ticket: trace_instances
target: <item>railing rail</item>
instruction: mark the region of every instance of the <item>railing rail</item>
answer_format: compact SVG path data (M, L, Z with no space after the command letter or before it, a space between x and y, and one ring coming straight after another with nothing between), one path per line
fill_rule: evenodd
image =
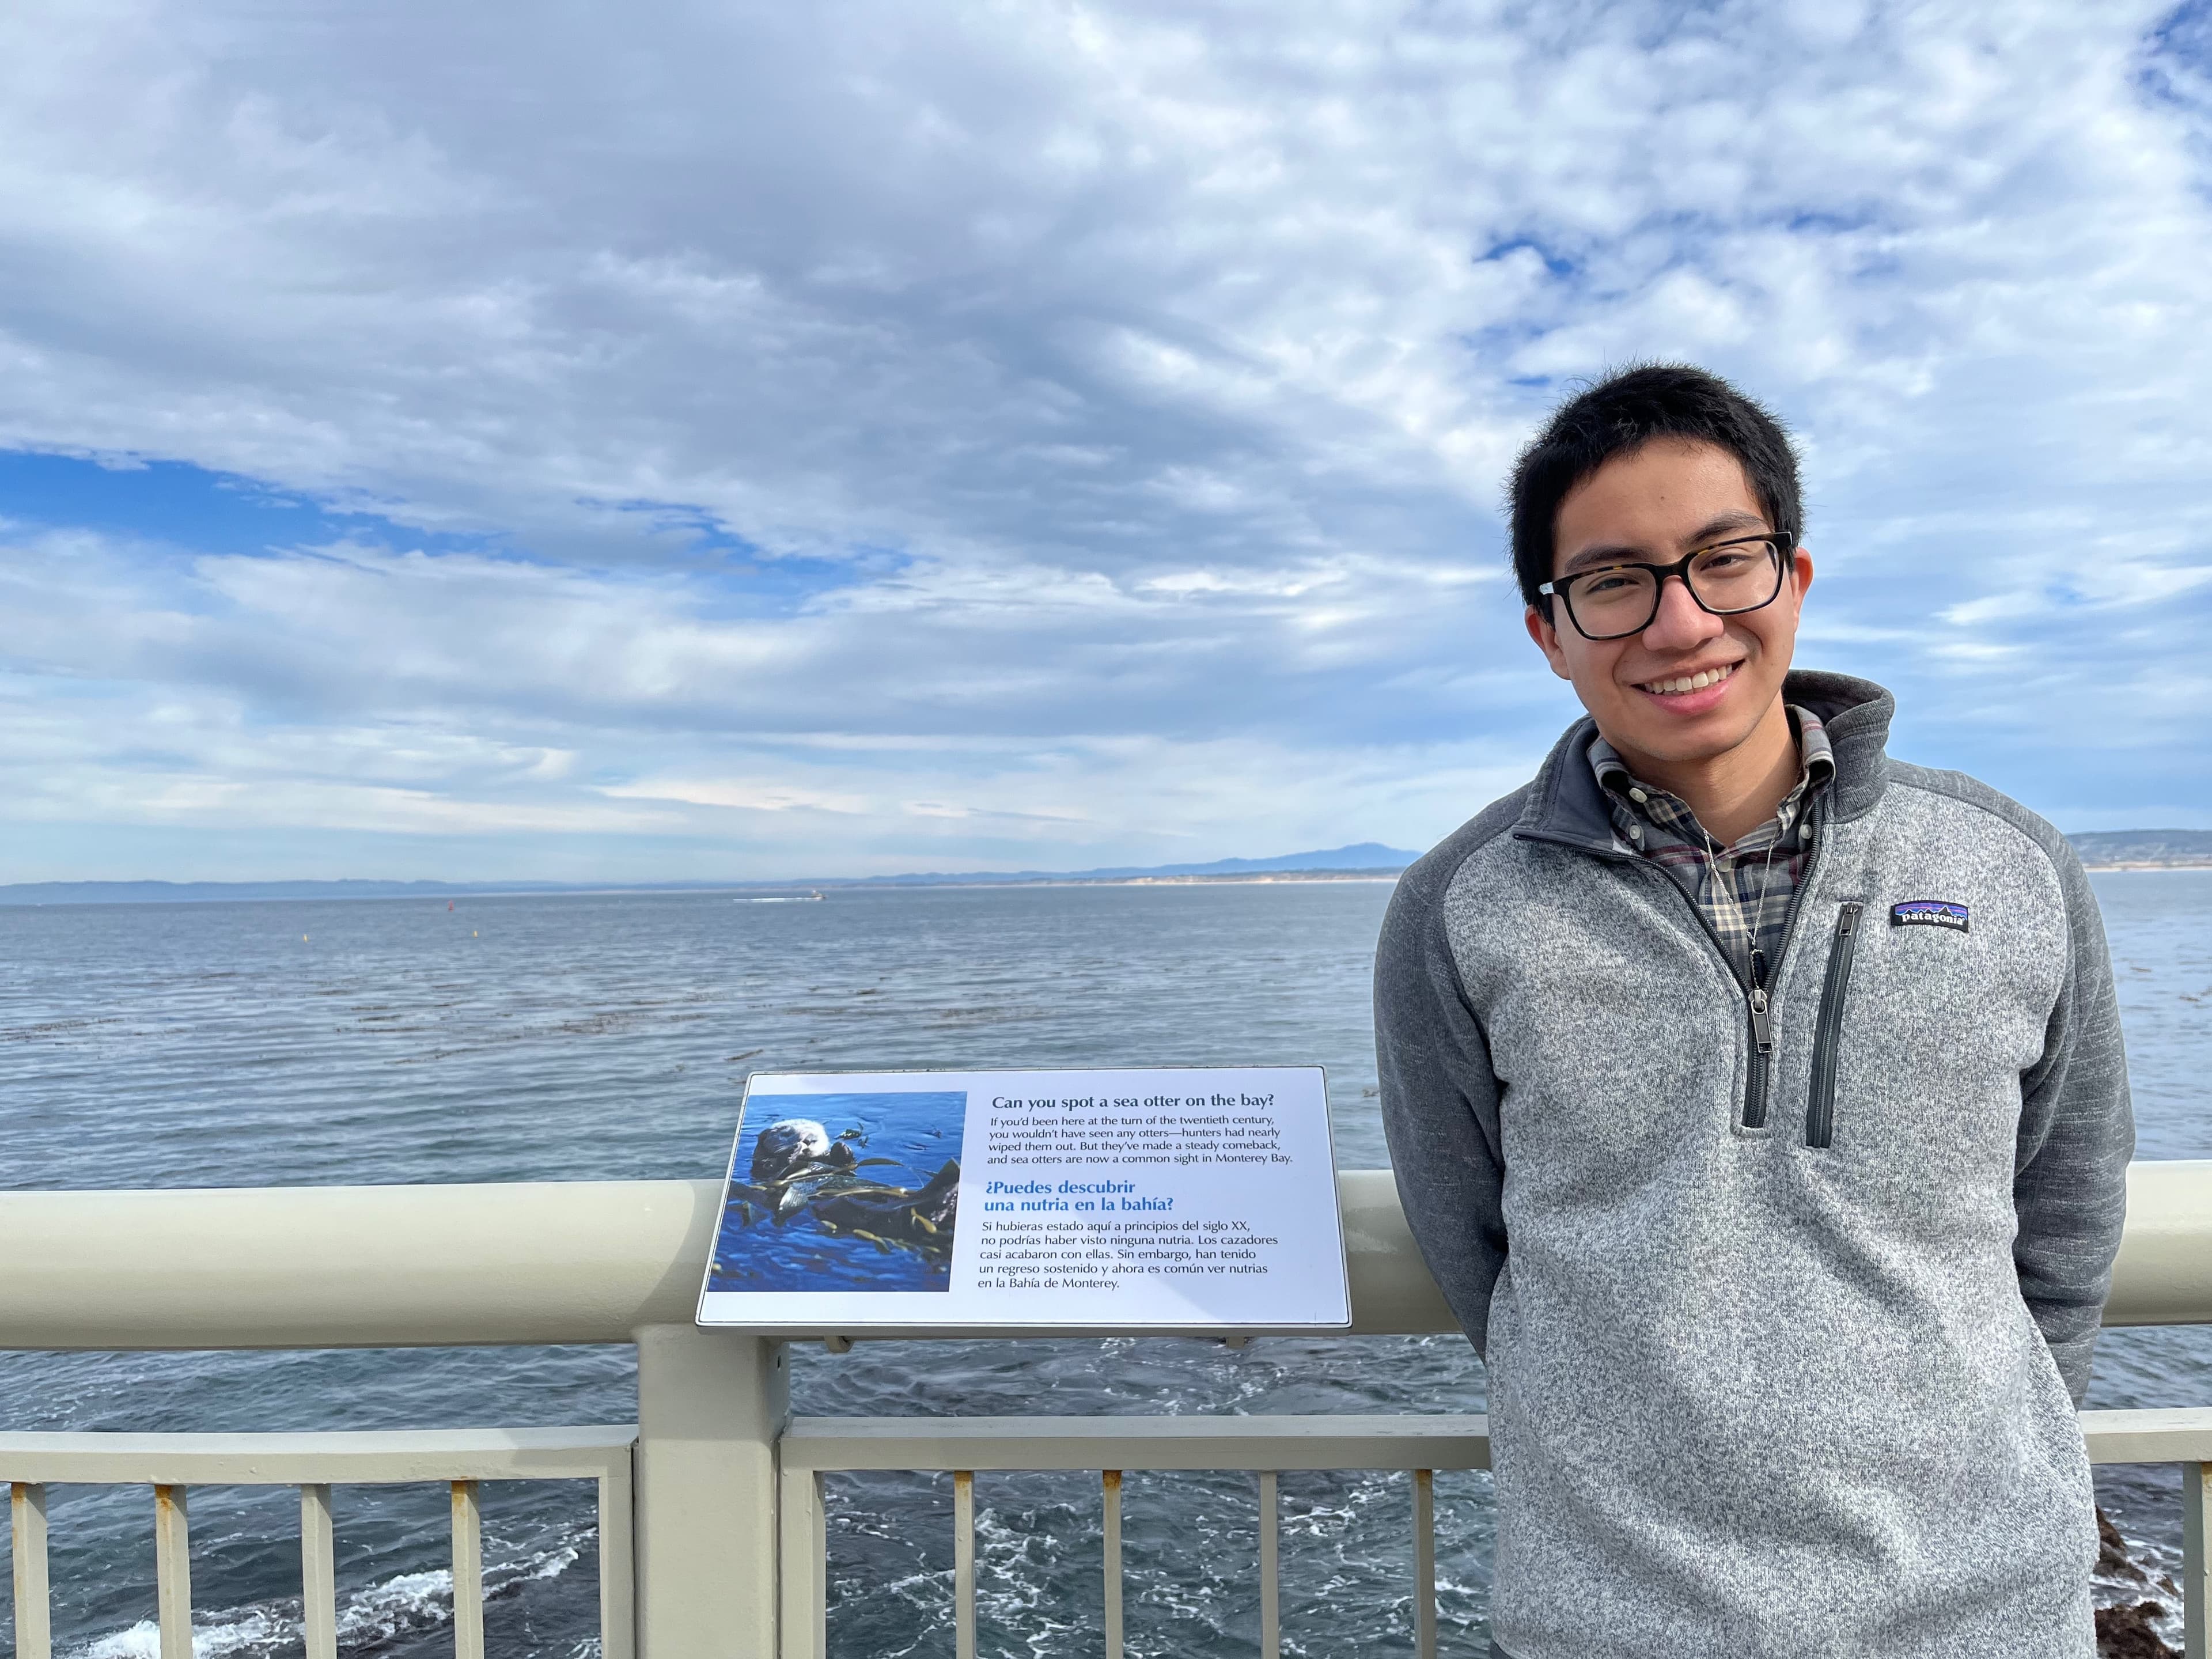
M0 1349L184 1350L630 1342L641 1327L689 1325L720 1211L720 1187L707 1181L0 1193ZM2212 1161L2135 1164L2129 1171L2130 1217L2106 1316L2111 1326L2212 1323ZM1356 1334L1434 1334L1457 1328L1413 1243L1389 1170L1346 1170L1338 1176ZM961 1334L1024 1334L981 1328Z

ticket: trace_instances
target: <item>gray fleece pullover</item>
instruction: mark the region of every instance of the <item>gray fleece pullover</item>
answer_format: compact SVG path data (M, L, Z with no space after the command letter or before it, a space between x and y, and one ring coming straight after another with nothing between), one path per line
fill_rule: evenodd
M2109 960L2095 902L2070 847L2046 823L1972 779L1888 759L1889 694L1863 680L1800 672L1783 692L1825 721L1837 761L1762 1021L1691 899L1616 838L1586 757L1592 723L1571 728L1532 784L1491 806L1406 872L1377 949L1376 1024L1382 1105L1401 1197L1430 1269L1486 1365L1498 1519L1492 1637L1509 1659L2091 1659L2090 1568L2098 1552L2089 1473L2075 1417L2123 1224L2133 1124Z

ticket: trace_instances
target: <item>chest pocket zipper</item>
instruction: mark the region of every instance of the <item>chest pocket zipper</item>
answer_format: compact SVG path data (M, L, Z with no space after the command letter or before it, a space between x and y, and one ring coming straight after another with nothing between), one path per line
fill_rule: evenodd
M1846 902L1838 908L1817 1018L1807 1119L1806 1145L1824 1149L1832 1147L1840 1030L1855 953L1858 924L1864 907L1859 902Z

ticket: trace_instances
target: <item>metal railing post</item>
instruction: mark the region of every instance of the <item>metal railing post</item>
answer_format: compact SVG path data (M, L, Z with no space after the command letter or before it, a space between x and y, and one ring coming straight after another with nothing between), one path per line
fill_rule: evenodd
M1122 1538L1122 1472L1116 1469L1102 1470L1103 1555L1103 1631L1106 1659L1124 1659Z
M186 1488L180 1484L155 1484L156 1563L160 1659L193 1659L191 1601Z
M957 1470L954 1472L954 1600L956 1659L975 1659L975 1579L974 1550L973 1471Z
M336 1558L330 1484L309 1483L301 1486L302 1644L305 1659L337 1659L336 1592L335 1584Z
M51 1619L46 1540L47 1495L43 1483L10 1482L15 1659L51 1659Z
M1272 1470L1260 1474L1259 1531L1259 1557L1261 1598L1261 1659L1280 1659L1279 1528L1279 1475Z
M482 1527L478 1486L473 1480L457 1480L450 1482L455 1659L484 1659Z
M2185 1659L2212 1659L2212 1559L2208 1558L2208 1546L2212 1546L2212 1464L2192 1461L2183 1464L2184 1557L2182 1577Z
M1413 1620L1417 1659L1436 1659L1437 1650L1437 1620L1435 1587L1434 1472L1425 1468L1413 1471L1414 1577Z
M653 1325L638 1330L639 1427L635 1502L638 1653L641 1659L776 1659L778 1500L775 1443L788 1415L788 1370L781 1343L742 1334L704 1331L690 1325Z

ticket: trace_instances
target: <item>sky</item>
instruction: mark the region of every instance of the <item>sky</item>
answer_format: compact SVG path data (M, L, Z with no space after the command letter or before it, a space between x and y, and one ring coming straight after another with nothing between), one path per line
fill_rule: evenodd
M1064 3L274 7L217 0L25 0L0 12L0 879L394 878L649 880L1100 866L1261 855L1365 841L1424 848L1527 776L1578 708L1526 639L1505 563L1500 482L1517 448L1576 381L1642 357L1694 360L1738 380L1786 418L1803 449L1814 583L1797 661L1876 678L1899 696L1893 753L1978 775L2069 830L2212 826L2212 6L1960 0L1947 4Z

